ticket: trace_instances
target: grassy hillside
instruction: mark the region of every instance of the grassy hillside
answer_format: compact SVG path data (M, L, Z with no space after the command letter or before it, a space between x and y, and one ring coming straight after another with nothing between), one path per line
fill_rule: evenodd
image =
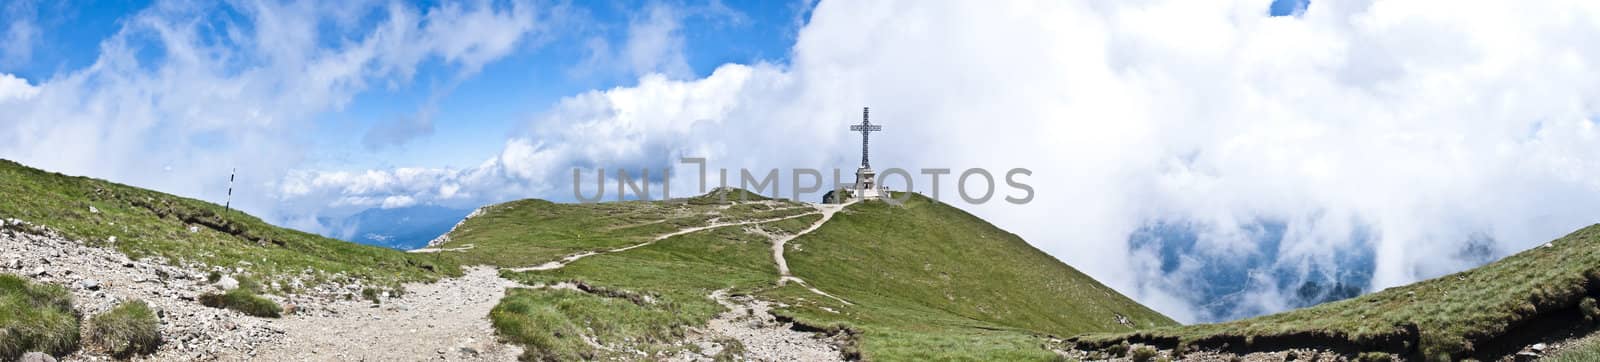
M902 207L876 202L855 204L819 229L792 241L790 246L801 250L786 253L792 271L814 285L855 303L856 307L830 306L850 310L837 315L808 302L779 312L813 324L842 324L861 329L866 353L929 359L950 354L961 355L973 348L995 348L978 354L985 357L1048 356L1016 352L1037 350L1028 340L1011 338L1014 334L1041 333L1068 336L1086 332L1121 331L1172 325L1176 322L1143 306L1027 244L1024 240L954 207L916 195ZM967 341L985 341L982 345Z
M362 279L380 285L434 279L444 275L460 275L460 269L452 261L430 256L414 255L378 247L364 246L274 226L236 210L226 213L220 205L84 177L75 177L33 169L10 161L0 160L0 211L0 219L14 218L50 228L66 236L96 245L112 247L134 258L163 257L175 262L184 261L243 269L260 281L270 281L299 274L308 269L314 271L311 282L337 274Z
M556 270L504 274L528 284L578 282L588 293L557 289L516 290L509 294L491 316L502 335L529 347L529 359L603 358L609 353L586 344L585 337L609 346L623 345L649 352L682 348L671 343L689 327L701 325L724 309L706 296L724 288L736 294L754 295L786 305L776 313L817 329L853 332L856 350L847 352L875 360L944 359L995 360L1051 360L1055 355L1043 347L1047 336L1173 325L1172 321L1130 300L1026 244L1023 240L950 206L918 197L903 207L868 201L848 207L819 229L790 242L786 255L794 275L852 305L817 295L794 282L780 287L768 234L793 234L822 218L811 207L789 202L719 204L702 196L687 204L632 202L578 205L529 200L492 206L457 229L447 247L476 246L455 254L465 263L486 263L509 267L538 265L576 252L608 249L640 243L684 228L717 222L777 220L751 225L727 226L670 237L641 248L586 257ZM1117 322L1120 314L1134 326Z
M566 204L534 199L522 200L487 206L480 215L465 220L450 234L451 240L441 248L475 247L472 253L456 254L463 263L507 266L529 266L578 252L610 249L639 243L684 228L706 225L714 217L725 221L757 219L791 215L804 211L804 205L791 202L760 203L768 199L755 194L735 189L669 202L650 202L636 201L588 204Z
M1079 338L1079 348L1103 348L1125 341L1152 344L1168 348L1184 345L1207 349L1222 349L1238 352L1265 351L1304 347L1329 348L1349 354L1366 351L1378 351L1427 360L1496 359L1548 335L1588 332L1600 316L1595 300L1600 294L1600 225L1584 228L1549 243L1475 269L1386 290L1360 297L1274 315L1225 323L1167 328L1129 334L1102 334Z

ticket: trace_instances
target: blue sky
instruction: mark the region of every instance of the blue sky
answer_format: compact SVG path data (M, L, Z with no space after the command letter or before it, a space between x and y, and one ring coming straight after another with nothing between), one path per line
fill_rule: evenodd
M518 198L572 199L572 169L662 168L681 156L709 158L709 168L768 170L851 168L857 161L859 137L845 130L867 105L885 132L872 135L874 167L1031 169L1036 196L1031 204L960 205L1108 284L1183 321L1283 310L1300 300L1282 281L1311 280L1379 289L1451 272L1542 243L1600 218L1600 86L1600 1L1523 2L1230 0L1066 1L577 2L522 0L409 2L382 0L323 2L281 0L56 2L13 0L0 4L0 157L67 174L91 176L215 202L225 200L229 170L240 169L232 205L280 225L326 232L321 220L377 209L424 205L469 208ZM1222 312L1197 305L1191 275L1230 282L1241 308ZM674 196L692 194L697 181L680 171L671 177ZM939 181L948 201L956 181L946 176Z
M481 71L463 77L460 69L437 59L420 62L414 77L359 93L341 108L317 115L309 162L326 169L361 169L402 166L440 167L470 165L497 151L501 144L482 140L504 138L530 117L545 111L561 98L589 90L634 85L640 71L596 63L590 44L598 40L613 44L627 43L631 23L647 21L652 7L673 8L674 35L679 37L687 71L672 76L698 79L724 63L786 63L790 45L812 6L810 1L771 2L756 1L702 2L594 1L548 5L563 6L559 28L536 39L523 39L515 51L483 66ZM90 4L37 2L13 4L6 17L27 18L39 31L30 41L38 45L21 58L13 56L0 63L0 71L37 83L92 65L100 55L101 42L117 33L131 16L154 5L149 1L109 1ZM432 114L432 134L408 139L402 144L364 145L362 135L386 120L415 117L426 110ZM223 5L204 7L215 27L241 20L238 7ZM347 41L353 34L340 31L335 24L322 24L319 43L331 47ZM150 37L136 37L135 45L153 49L138 53L145 64L160 62L160 44ZM382 20L381 11L366 13L354 27L369 27ZM411 4L420 9L438 5L436 1Z

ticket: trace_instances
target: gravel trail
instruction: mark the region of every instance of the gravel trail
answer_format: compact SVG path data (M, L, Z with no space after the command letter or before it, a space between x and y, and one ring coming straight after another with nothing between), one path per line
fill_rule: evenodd
M702 361L711 360L728 346L724 345L729 339L736 340L743 351L742 357L746 360L757 361L845 361L838 347L841 342L831 337L794 330L791 324L779 322L770 313L771 303L746 296L729 296L726 290L719 290L711 293L710 298L729 309L708 322L704 330L691 334L689 340L700 347L700 353L690 353L672 357L669 361Z
M464 277L443 280L429 284L408 284L403 298L385 300L377 307L364 300L335 303L327 308L332 312L325 316L291 316L275 323L285 334L279 341L262 346L252 360L275 361L409 361L432 360L465 361L513 361L523 352L520 347L499 343L486 316L513 283L500 278L493 267L470 268Z

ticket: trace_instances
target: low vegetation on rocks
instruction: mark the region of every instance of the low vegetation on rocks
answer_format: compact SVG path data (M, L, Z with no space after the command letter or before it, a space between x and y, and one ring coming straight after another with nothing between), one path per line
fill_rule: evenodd
M79 342L79 317L73 309L71 295L66 289L58 286L34 283L20 277L8 274L0 274L0 312L0 346L0 360L16 360L26 352L41 352L58 356L67 354L77 349Z
M259 296L245 288L237 288L224 293L212 293L201 295L198 300L207 307L227 309L253 316L267 318L280 318L283 310L279 305L270 300Z
M162 341L160 330L160 320L145 302L136 300L121 304L107 312L93 317L90 321L88 342L116 358L128 358L133 356L154 353Z

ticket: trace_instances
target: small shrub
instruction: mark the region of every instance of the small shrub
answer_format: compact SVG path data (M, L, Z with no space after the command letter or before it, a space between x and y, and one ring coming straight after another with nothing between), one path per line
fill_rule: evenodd
M1159 353L1156 348L1149 346L1139 346L1139 347L1131 349L1131 354L1130 358L1135 362L1148 362L1157 357Z
M221 280L222 276L219 272L215 271L211 271L211 272L207 274L206 280L210 283L216 283Z
M1392 362L1393 358L1390 354L1381 352L1366 352L1359 354L1357 360L1361 362Z
M57 356L65 355L77 349L79 342L79 318L72 307L71 295L66 289L59 286L31 282L20 277L0 273L0 312L0 346L0 360L15 360L27 352L38 351Z
M155 352L161 342L160 321L145 302L136 300L124 303L103 314L93 317L90 321L88 341L115 357L123 359Z
M746 352L745 346L739 340L731 338L721 338L716 340L717 343L723 346L722 350L712 357L715 362L727 362L736 361L738 357L744 355Z
M213 293L200 296L200 302L204 305L210 307L234 310L252 316L270 318L277 318L281 316L282 310L277 304L267 299L258 296L243 288L238 288L223 294L217 294Z
M1128 342L1124 341L1119 344L1108 347L1105 351L1115 357L1121 357L1127 355L1131 347Z
M1579 307L1585 319L1585 321L1592 324L1596 322L1600 322L1600 305L1598 305L1595 299L1591 297L1586 297L1579 303Z
M362 297L365 299L370 301L374 304L382 304L379 295L380 291L376 289L370 288L366 288L362 290Z
M262 284L254 278L243 275L239 275L235 277L238 282L238 289L244 289L249 291L254 294L259 294L266 291Z

